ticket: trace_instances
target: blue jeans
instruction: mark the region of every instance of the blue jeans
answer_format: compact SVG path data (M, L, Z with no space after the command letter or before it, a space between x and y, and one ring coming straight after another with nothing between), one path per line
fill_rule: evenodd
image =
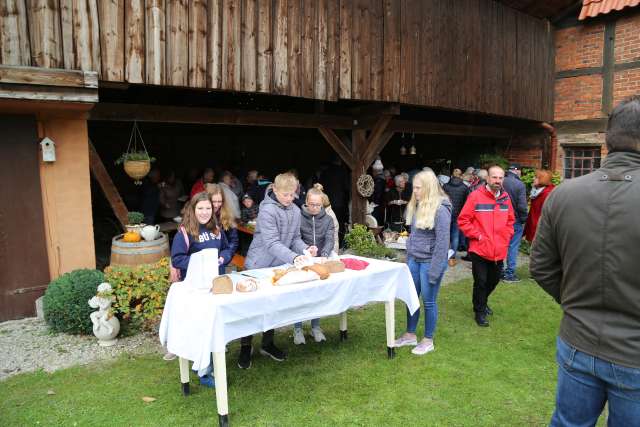
M424 304L425 316L425 326L424 337L432 339L435 331L438 315L437 298L443 274L437 279L437 283L429 283L428 276L429 276L430 262L418 262L412 257L408 257L407 263L415 285L418 296L422 295ZM420 310L419 308L412 316L407 309L407 332L415 334L420 316Z
M515 274L517 258L522 237L524 228L523 224L516 221L513 226L514 230L514 234L510 241L509 246L507 257L507 264L504 270L504 276L512 276Z
M451 249L455 251L454 252L453 258L455 258L458 248L460 241L460 232L459 227L457 222L457 218L452 218L451 222L450 231L450 235Z
M550 427L594 426L607 401L609 413L607 426L611 427L624 426L640 426L640 369L621 366L582 352L569 345L558 337L557 344L558 379L556 399L556 408L551 420Z
M311 322L311 327L314 328L319 327L320 318L316 319L312 319ZM294 324L294 328L299 329L303 328L302 327L302 322L298 322Z

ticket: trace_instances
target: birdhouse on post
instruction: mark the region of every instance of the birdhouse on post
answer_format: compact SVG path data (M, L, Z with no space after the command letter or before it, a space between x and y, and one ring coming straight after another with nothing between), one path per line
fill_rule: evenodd
M42 157L44 162L52 162L56 161L55 149L55 145L54 141L47 137L45 137L40 143L42 151Z

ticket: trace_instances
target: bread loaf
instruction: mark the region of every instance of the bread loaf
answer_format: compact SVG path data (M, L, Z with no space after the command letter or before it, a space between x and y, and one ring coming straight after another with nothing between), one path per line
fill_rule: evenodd
M236 285L236 290L240 292L253 292L257 290L258 288L258 283L255 279L251 278L247 278L239 281Z
M321 264L314 264L303 268L304 270L316 272L322 281L328 278L330 274L329 270L323 265Z
M345 265L343 262L339 261L328 261L322 264L325 268L327 268L330 273L339 273L345 271Z
M223 276L218 276L214 278L212 282L212 286L211 290L213 294L231 294L233 291L233 283L231 279L228 275L221 275Z

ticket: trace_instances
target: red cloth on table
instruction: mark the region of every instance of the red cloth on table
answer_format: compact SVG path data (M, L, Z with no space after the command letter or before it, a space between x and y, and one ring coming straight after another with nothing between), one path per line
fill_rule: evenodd
M352 258L344 258L340 260L344 263L346 269L357 270L364 270L369 264L369 263L365 261Z

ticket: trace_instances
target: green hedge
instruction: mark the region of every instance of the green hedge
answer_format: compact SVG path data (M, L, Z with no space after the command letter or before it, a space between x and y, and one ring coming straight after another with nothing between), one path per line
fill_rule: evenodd
M88 306L88 300L97 294L97 286L104 281L104 274L98 270L88 269L79 269L63 275L50 283L43 298L43 307L45 320L54 331L73 334L92 334L92 323L89 316L95 309Z

